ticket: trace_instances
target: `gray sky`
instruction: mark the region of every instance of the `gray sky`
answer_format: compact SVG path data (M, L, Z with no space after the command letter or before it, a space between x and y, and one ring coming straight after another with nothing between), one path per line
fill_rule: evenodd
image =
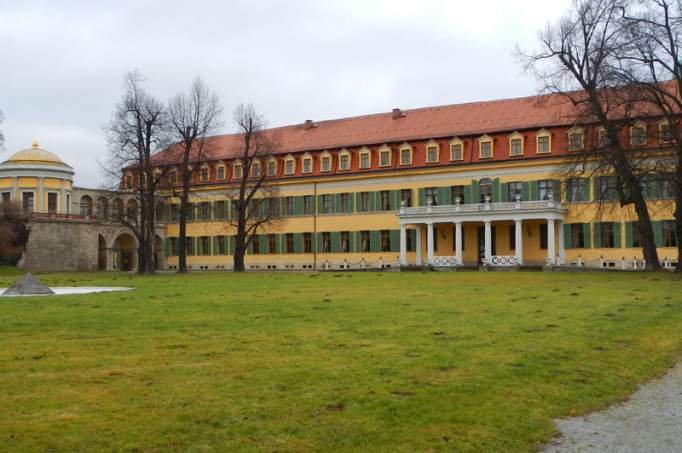
M194 1L60 1L0 0L0 108L6 116L0 128L6 136L5 150L0 151L0 161L36 140L74 167L78 186L100 186L101 173L97 160L104 161L107 151L103 129L123 91L123 74L137 67L146 78L148 90L164 100L189 86L194 76L201 76L219 95L226 111L224 132L234 131L230 113L238 102L252 102L273 126L387 111L395 107L410 108L535 94L539 83L522 73L513 56L514 47L535 48L537 31L564 11L570 0L474 1L381 0Z

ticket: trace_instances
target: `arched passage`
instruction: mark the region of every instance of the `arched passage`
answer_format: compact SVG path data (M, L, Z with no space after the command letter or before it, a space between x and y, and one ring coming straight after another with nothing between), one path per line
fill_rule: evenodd
M131 271L136 269L137 263L137 247L134 239L129 233L124 233L119 235L114 242L113 251L113 261L116 269L123 271Z
M102 271L107 269L107 249L106 242L103 236L100 233L98 236L98 270Z

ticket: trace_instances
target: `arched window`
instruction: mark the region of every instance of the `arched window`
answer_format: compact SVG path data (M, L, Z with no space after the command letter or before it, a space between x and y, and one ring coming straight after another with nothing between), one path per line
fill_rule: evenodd
M123 203L121 199L117 198L113 200L112 207L112 218L115 220L120 220L122 216L123 212Z
M492 180L489 178L484 178L479 181L479 203L485 203L487 199L492 199Z
M90 196L86 195L81 198L80 203L80 214L86 216L91 216L92 214L92 199Z
M96 210L96 216L99 218L106 218L108 214L108 201L105 197L101 197L97 199Z
M138 205L135 199L130 199L127 203L126 215L130 218L132 219L136 219L137 218L138 210Z

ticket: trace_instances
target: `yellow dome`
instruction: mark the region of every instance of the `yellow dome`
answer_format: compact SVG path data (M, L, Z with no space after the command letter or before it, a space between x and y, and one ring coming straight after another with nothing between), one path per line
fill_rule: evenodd
M39 147L39 143L34 141L31 148L22 150L10 156L7 162L32 162L41 163L64 164L64 162L57 156L53 153Z

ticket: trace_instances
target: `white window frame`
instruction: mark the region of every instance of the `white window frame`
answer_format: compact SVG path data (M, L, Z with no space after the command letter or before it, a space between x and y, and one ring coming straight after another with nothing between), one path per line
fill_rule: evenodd
M425 144L426 163L438 163L440 160L440 147L439 143L433 140L431 140ZM435 149L435 159L430 159L430 150Z
M494 142L492 137L486 134L482 136L478 139L479 155L479 159L483 160L492 159L494 158ZM483 156L483 143L490 143L490 156Z
M525 155L525 140L522 134L518 132L513 132L509 137L509 156L513 157L517 157ZM513 142L520 139L520 153L513 153Z
M464 141L456 137L451 140L449 144L450 152L450 161L463 161L464 159ZM459 158L455 158L454 153L454 148L457 146L461 147L460 148L460 156Z
M372 167L372 155L371 150L365 147L363 147L358 151L359 163L359 168L362 169L368 169ZM362 164L363 156L366 155L367 157L367 162L368 162L367 166L363 166Z

